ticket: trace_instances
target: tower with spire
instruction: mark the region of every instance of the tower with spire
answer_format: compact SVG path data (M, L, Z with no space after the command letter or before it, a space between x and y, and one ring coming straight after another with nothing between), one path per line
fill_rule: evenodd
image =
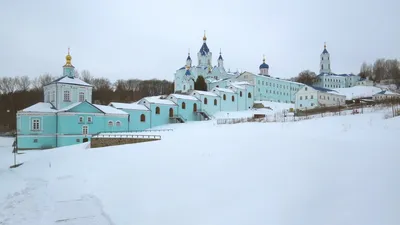
M66 76L70 78L74 78L74 67L71 63L72 58L70 54L70 48L68 48L68 53L66 57L66 63L63 67L63 76Z
M204 30L203 43L203 44L200 49L197 55L198 55L198 66L203 67L211 67L212 63L212 54L209 49L206 43L207 39L205 31Z
M265 60L265 56L263 56L263 62L259 67L260 71L260 75L269 76L268 71L269 73L269 66L270 65L266 64Z
M330 55L326 48L326 41L324 44L324 49L320 56L320 74L329 74L331 73L330 62Z
M223 68L223 63L224 61L222 55L221 49L220 48L220 52L218 60L218 66L219 68Z
M189 69L192 65L192 60L190 56L190 50L189 50L187 59L186 60L186 67L189 67Z

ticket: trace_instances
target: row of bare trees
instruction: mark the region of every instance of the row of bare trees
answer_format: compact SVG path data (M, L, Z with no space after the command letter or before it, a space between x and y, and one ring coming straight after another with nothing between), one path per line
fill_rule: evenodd
M114 82L112 82L107 78L102 77L98 78L91 75L89 71L84 70L80 73L76 72L74 76L78 77L93 86L92 101L99 104L107 104L113 101L122 102L134 102L146 96L165 95L173 93L174 84L170 81L153 79L149 80L130 79L126 80L120 79ZM15 129L15 118L16 112L43 100L43 86L50 83L58 78L49 74L44 74L35 78L31 78L27 76L13 77L4 77L0 78L0 133L1 131L1 127L6 124L11 129Z

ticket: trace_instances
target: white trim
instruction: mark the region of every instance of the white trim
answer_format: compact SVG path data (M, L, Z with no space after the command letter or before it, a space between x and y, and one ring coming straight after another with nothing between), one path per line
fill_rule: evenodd
M122 122L118 120L115 122L115 126L117 127L121 127L122 126ZM116 124L119 123L119 125Z
M44 116L54 116L56 115L55 111L54 113L46 112L26 112L20 111L16 113L18 114L16 115L27 115L27 116L31 115L33 116L37 115Z
M77 112L59 112L58 115L66 115L70 116L81 115L91 115L100 116L104 116L104 114L102 113L93 113Z
M89 126L87 125L83 125L82 128L82 135L88 135L89 133ZM84 133L84 129L86 126L86 133Z
M33 131L36 132L42 132L43 130L43 117L41 116L32 116L30 117L29 118L29 132ZM38 118L39 120L39 130L33 130L33 118Z
M114 126L114 122L111 120L110 119L107 123L107 126L112 127ZM111 126L110 124L111 121Z
M48 134L40 135L42 134L34 135L29 135L19 134L18 133L17 138L22 138L20 137L27 138L34 137L38 138L43 137L56 137L56 134Z

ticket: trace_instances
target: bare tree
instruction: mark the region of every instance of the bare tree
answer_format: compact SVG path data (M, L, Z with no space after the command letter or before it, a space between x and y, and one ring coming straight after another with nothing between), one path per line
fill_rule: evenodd
M94 86L94 90L100 91L101 90L112 90L112 86L110 80L106 78L96 78L92 80L94 81L93 82L92 85Z
M93 77L88 70L82 70L81 75L81 79L87 83L92 84L94 79Z
M75 78L79 78L80 76L79 71L75 69L74 72L74 76Z
M17 89L17 83L15 78L9 77L3 77L0 81L0 92L6 94L14 93Z
M385 64L385 59L381 58L383 59L377 59L374 64L373 67L373 71L372 80L376 81L380 81L380 80L384 79L386 73Z
M362 78L368 78L372 79L373 73L373 66L370 64L365 63L367 62L363 62L363 64L361 66L359 76Z
M24 91L28 91L31 84L30 78L27 76L23 76L21 77L16 77L16 82L17 90Z
M42 90L44 86L50 83L54 80L55 80L55 77L48 73L41 75L40 76L33 79L32 84L32 88L35 90Z
M295 79L296 82L302 83L308 85L312 85L318 81L315 73L309 70L305 70L301 72L300 72L298 76Z

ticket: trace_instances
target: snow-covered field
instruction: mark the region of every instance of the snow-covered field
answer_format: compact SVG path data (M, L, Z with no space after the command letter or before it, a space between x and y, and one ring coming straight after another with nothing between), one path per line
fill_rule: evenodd
M162 133L162 141L93 149L87 149L85 144L45 151L34 151L18 156L18 160L25 164L15 169L7 169L12 161L11 147L4 147L10 140L0 139L0 225L16 224L21 225L30 224L73 224L82 225L93 224L190 225L260 225L297 224L318 225L325 224L352 225L357 224L400 225L400 150L398 139L400 132L400 117L384 120L382 112L368 114L330 117L287 123L248 123L218 126L212 121L173 125L174 131Z

